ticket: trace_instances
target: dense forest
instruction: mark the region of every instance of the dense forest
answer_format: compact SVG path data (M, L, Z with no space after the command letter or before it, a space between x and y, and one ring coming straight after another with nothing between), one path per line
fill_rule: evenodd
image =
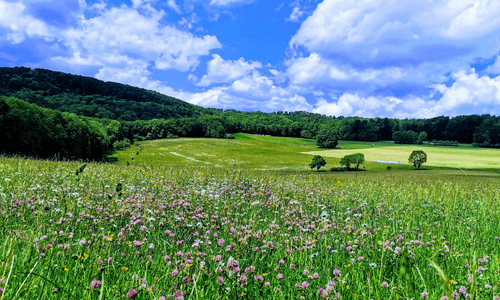
M181 100L155 92L127 85L111 82L105 82L94 78L75 75L43 69L32 69L24 67L7 68L0 68L0 95L14 97L44 107L90 117L114 119L122 121L133 121L138 119L145 120L157 118L173 118L197 116L215 111L190 104Z
M427 119L407 119L403 120L386 118L333 117L305 112L280 112L270 113L212 109L202 108L168 96L136 87L43 69L17 68L0 68L0 123L2 144L0 152L17 153L33 156L96 159L101 159L109 149L122 147L136 140L183 137L202 137L225 138L236 132L317 139L333 127L339 139L365 141L392 140L403 143L414 143L423 139L446 145L455 145L459 143L470 143L482 147L500 147L500 117L485 115L476 115L451 117L443 116Z

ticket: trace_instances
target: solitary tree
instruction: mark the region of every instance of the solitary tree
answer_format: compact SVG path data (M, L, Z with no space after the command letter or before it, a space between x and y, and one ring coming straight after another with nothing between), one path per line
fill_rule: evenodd
M421 150L416 150L412 152L409 158L409 163L412 163L415 168L420 169L421 165L427 161L427 156L425 152Z
M326 165L326 161L325 160L322 156L317 155L313 157L312 161L309 166L310 166L311 169L317 168L318 171L321 167Z

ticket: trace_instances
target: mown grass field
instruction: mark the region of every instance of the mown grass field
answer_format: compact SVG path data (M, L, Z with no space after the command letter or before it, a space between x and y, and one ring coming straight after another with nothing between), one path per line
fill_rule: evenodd
M341 158L346 155L356 153L364 153L366 161L373 161L377 160L402 162L403 163L408 163L408 158L412 151L417 150L422 150L427 154L428 158L425 166L445 167L471 169L500 169L500 151L497 149L475 148L464 146L456 147L417 145L400 145L388 144L380 145L375 142L374 147L357 149L339 149L323 151L316 151L304 152L305 154L316 155L320 155L327 157Z
M198 138L192 138L146 141L111 156L120 163L137 164L141 165L162 164L180 167L186 165L198 166L202 165L237 168L269 170L310 171L309 165L313 155L320 155L326 158L327 164L324 170L339 166L340 159L345 155L360 152L365 154L365 169L371 173L377 173L377 177L387 172L387 164L374 163L373 160L398 161L403 165L392 165L391 173L408 172L411 176L462 175L468 175L493 176L500 175L500 151L496 149L473 148L469 145L454 147L423 145L397 145L392 142L371 142L339 141L339 149L319 149L316 145L315 140L295 138L274 137L245 134L236 134L236 140ZM408 162L408 158L412 151L422 149L428 154L428 160L418 174Z
M68 162L57 162L0 156L0 299L288 299L500 299L500 179L492 170L461 170L433 167L418 172L406 164L389 171L368 162L366 172L317 172L306 169L312 156L301 152L316 150L314 141L243 135L234 140L186 139L142 142L143 150L131 148L115 154L119 163L107 164ZM368 149L366 143L342 143L340 147L358 150ZM327 167L336 164L336 158L329 158Z

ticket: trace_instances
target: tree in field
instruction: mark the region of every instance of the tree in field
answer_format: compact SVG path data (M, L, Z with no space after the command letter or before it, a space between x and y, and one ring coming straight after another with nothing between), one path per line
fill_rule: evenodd
M309 166L310 166L311 169L317 168L318 171L321 167L326 165L326 161L325 160L322 156L317 155L313 157L312 161Z
M354 153L356 154L347 155L342 158L340 162L341 165L347 167L345 168L349 170L351 169L351 165L355 165L355 170L358 170L361 164L363 164L365 160L364 158L364 154L360 153Z
M425 152L421 150L417 150L413 151L409 158L409 163L412 163L415 168L420 169L421 165L427 161L427 156Z
M316 136L316 140L318 147L323 148L335 148L338 144L339 137L339 133L337 128L323 128Z

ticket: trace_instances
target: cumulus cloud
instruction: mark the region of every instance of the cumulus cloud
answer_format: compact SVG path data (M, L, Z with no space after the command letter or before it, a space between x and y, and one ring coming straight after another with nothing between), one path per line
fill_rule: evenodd
M342 89L347 91L366 90L373 90L391 83L396 82L406 75L399 67L392 67L379 69L369 68L358 70L347 65L338 65L335 61L322 58L318 53L312 53L307 57L299 57L290 60L286 72L291 84L312 88L321 88Z
M15 43L21 43L25 34L31 37L35 37L52 38L54 35L50 27L43 22L27 14L26 13L26 6L21 2L9 2L2 0L0 0L0 26L7 28L13 32L8 34L8 39Z
M451 1L440 7L436 8L436 15L442 16L444 15L449 21L440 32L443 37L454 39L468 39L484 35L498 29L500 26L500 2L496 1Z
M319 99L313 112L335 116L348 116L352 115L366 117L372 117L393 115L394 111L393 112L394 107L404 102L403 100L392 97L387 97L379 98L371 96L369 97L361 97L356 94L345 93L335 101L330 102L323 98Z
M489 57L497 50L483 46L494 38L494 32L500 28L500 1L475 1L471 0L457 1L448 0L420 2L418 9L414 8L413 2L409 0L374 0L346 1L326 0L319 4L313 14L306 19L288 44L295 51L305 48L310 53L316 53L326 58L335 58L359 68L366 67L398 66L408 68L414 68L426 62L432 62L439 65L471 60L477 57ZM444 71L457 71L464 66L460 65L451 70ZM469 41L475 39L475 44Z
M208 86L215 83L228 83L241 78L255 69L262 68L262 64L259 62L246 62L243 57L236 61L226 60L222 59L218 54L212 55L213 59L207 63L207 74L202 77L200 81L196 84L200 86Z
M443 95L434 108L428 112L434 115L445 114L450 114L454 115L462 111L470 113L499 114L500 110L500 76L493 78L486 76L479 76L473 69L468 73L463 70L453 74L453 78L456 80L450 88L442 88Z
M169 25L163 25L160 21L166 13L156 10L146 3L138 1L135 5L142 5L143 13L136 9L125 6L115 7L105 10L99 15L93 18L82 20L83 26L63 31L64 42L72 51L74 55L68 58L62 57L58 59L74 63L78 62L77 56L86 57L87 61L92 61L95 65L112 66L128 61L135 61L139 64L148 61L154 62L154 67L161 70L172 69L182 71L192 70L198 66L200 56L208 55L211 49L221 48L221 45L215 36L207 35L203 37L198 37L189 32L183 31Z

